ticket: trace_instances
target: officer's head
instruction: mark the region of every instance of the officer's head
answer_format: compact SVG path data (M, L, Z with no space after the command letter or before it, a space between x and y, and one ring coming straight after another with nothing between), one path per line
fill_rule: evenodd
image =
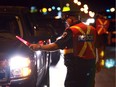
M78 11L65 11L67 12L62 12L62 19L65 20L68 18L73 17L77 20L80 20L80 14L79 16L80 12Z
M69 26L74 24L80 21L81 19L79 13L80 12L70 11L68 12L63 12L62 14L62 18L68 25Z
M74 4L72 0L63 0L62 2L61 0L62 14L62 20L63 20L69 23L69 25L72 25L72 23L76 22L81 20L80 16L80 12L78 6L75 4ZM68 5L70 6L66 6L66 3L70 4Z

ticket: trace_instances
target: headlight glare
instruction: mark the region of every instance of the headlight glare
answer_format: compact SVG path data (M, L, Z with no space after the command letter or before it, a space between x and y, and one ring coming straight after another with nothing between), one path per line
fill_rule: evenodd
M20 77L29 76L31 72L30 63L31 65L31 60L29 58L22 56L15 56L11 58L10 57L9 64L11 72L11 78L15 78Z
M27 67L28 68L23 68L22 72L22 76L27 76L31 73L31 69Z

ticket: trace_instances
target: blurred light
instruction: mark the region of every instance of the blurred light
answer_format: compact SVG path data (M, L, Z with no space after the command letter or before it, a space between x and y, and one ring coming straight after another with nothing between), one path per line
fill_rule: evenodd
M70 11L70 7L64 6L62 11L65 12Z
M50 8L48 8L49 13L51 11L53 10Z
M60 11L62 9L59 7L57 7L57 10Z
M58 13L58 16L55 16L55 19L60 19L61 18L61 14L62 14L60 10Z
M36 51L37 56L38 55L41 55L41 51Z
M16 36L16 38L26 45L29 46L30 44L30 43L19 36Z
M85 10L88 10L88 7L84 7Z
M58 15L61 19L62 14L61 10L59 13L58 11Z
M101 51L100 56L104 57L104 51Z
M40 9L39 12L42 12L42 9Z
M95 19L91 18L90 18L86 20L90 23L94 23L95 21Z
M110 11L113 12L115 11L115 8L111 8Z
M9 64L12 76L11 75L12 79L14 77L21 77L30 75L31 71L30 67L31 61L28 57L25 57L20 55L16 55L16 56L11 57L9 61Z
M52 10L55 10L55 6L52 6Z
M65 5L68 7L71 5L68 3Z
M106 69L107 68L111 68L115 66L116 61L113 59L106 59L105 64Z
M31 10L34 10L36 7L35 6L31 6Z
M47 8L42 8L42 12L45 13L47 12Z
M47 8L42 8L42 11L45 16L47 13Z
M35 6L31 6L30 11L32 13L37 12L37 8Z
M100 65L103 66L105 65L105 62L102 58L101 63Z
M80 6L81 4L80 0L77 4Z
M57 16L53 17L56 19L60 19L62 17Z
M82 11L84 11L84 8L79 9Z
M106 9L106 12L110 12L110 9Z
M72 1L76 4L78 1L79 0L76 0Z
M87 15L88 12L89 11L84 9L84 13L86 13Z
M106 17L110 19L112 17L110 15Z
M27 76L31 73L31 69L30 69L27 67L26 67L22 69L22 76Z
M9 64L11 69L15 69L29 66L30 65L30 61L29 58L26 58L19 55L20 56L15 56L10 59Z
M95 22L95 19L91 18L87 19L88 20L84 23L88 25Z
M84 8L88 8L87 4L84 4L83 8L84 6Z
M90 17L94 17L95 15L95 13L91 11L89 11L89 15Z
M32 27L35 29L37 29L37 27L35 26Z

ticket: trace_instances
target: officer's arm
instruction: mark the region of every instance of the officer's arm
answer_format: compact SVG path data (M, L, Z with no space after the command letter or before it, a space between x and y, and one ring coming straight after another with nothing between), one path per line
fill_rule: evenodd
M40 50L50 51L54 51L59 49L58 45L55 43L51 43L46 45L35 44L31 44L30 47L31 49L35 51Z
M66 43L67 45L72 37L72 34L71 29L70 31L69 29L65 31L61 37L61 38L52 43L45 45L36 44L32 44L31 43L30 48L35 51L40 50L51 51L55 51L59 49L64 49L66 45Z

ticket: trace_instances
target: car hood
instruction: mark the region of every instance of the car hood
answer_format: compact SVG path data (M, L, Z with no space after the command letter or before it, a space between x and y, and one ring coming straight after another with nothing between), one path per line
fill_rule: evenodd
M15 53L22 53L20 54L30 55L32 52L28 47L18 40L15 36L15 35L8 33L0 33L0 55L11 55ZM30 54L30 52L31 52L31 53Z

